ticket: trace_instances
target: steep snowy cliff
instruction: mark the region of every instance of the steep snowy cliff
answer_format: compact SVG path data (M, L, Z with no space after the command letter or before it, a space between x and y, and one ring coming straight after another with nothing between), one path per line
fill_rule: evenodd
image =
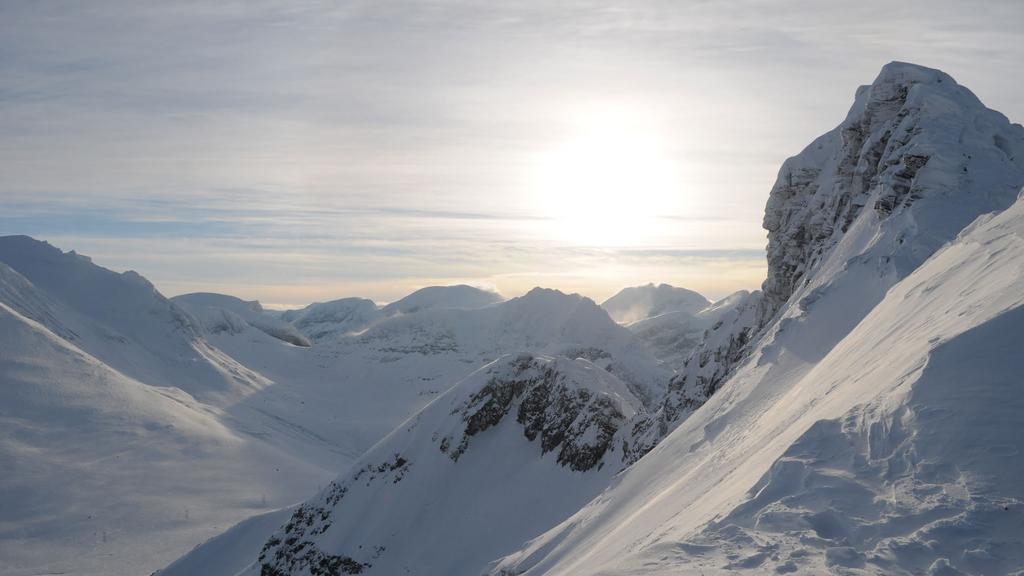
M1021 568L1021 493L1016 455L1024 449L1019 403L1022 361L1017 342L1024 327L1020 313L1024 300L1024 201L1016 201L1024 178L1024 129L983 106L974 95L941 72L907 64L888 64L873 84L860 90L846 122L785 163L766 209L769 269L746 352L726 362L715 394L577 515L493 567L494 574L635 574L769 572L901 574L1007 573Z
M814 344L819 354L837 342L896 284L979 215L1008 207L1024 179L1024 129L984 106L972 93L943 72L904 63L887 64L873 84L858 88L855 101L843 123L785 162L770 193L763 223L768 232L768 276L761 289L736 305L736 312L711 330L670 385L657 428L665 432L708 399L750 354L758 341L799 320L827 291L845 300L848 308L831 320L815 315L828 335ZM658 439L647 438L648 447Z

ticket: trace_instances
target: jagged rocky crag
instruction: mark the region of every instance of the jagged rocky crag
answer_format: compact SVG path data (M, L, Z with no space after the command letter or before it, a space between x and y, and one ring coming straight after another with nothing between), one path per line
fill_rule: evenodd
M365 455L353 470L330 484L320 495L298 508L288 523L268 541L250 572L266 575L297 574L323 575L412 573L416 574L471 573L482 569L488 560L568 515L603 487L623 457L613 441L617 432L642 406L623 383L609 373L587 361L522 354L502 358L475 372L421 411Z
M768 233L768 275L761 289L734 303L736 312L709 330L702 344L693 352L671 384L661 410L651 416L657 424L643 423L639 427L664 433L708 399L748 356L760 338L788 323L771 326L786 305L799 301L787 314L792 320L806 313L820 295L852 274L865 274L875 279L862 293L850 295L851 314L845 316L831 343L880 301L886 290L911 272L979 215L1008 207L1024 180L1024 129L986 107L970 92L941 71L895 63L886 66L873 84L858 89L855 102L843 123L785 162L769 195L763 224ZM656 445L659 435L648 432L640 447Z

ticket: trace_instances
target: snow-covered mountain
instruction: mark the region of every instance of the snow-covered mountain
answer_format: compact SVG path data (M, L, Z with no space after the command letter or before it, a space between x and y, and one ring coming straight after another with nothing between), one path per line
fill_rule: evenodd
M357 333L385 316L374 301L363 298L351 297L320 303L314 303L302 309L285 311L280 316L281 320L289 323L304 335L314 342L326 342L345 335Z
M642 341L656 358L672 368L677 368L684 365L694 350L710 341L706 336L708 329L718 333L721 329L723 317L729 314L744 292L731 295L714 304L696 292L663 284L657 285L649 284L645 286L626 288L602 305L614 319L622 323Z
M382 308L383 313L387 316L398 314L406 314L429 309L475 309L480 308L503 301L503 297L498 293L466 285L455 285L453 286L435 286L422 288L403 298L387 305Z
M682 372L680 391L689 398L694 369L719 364L702 383L715 392L605 492L565 522L492 566L493 574L824 573L920 574L1009 573L1024 566L1024 513L1018 454L1024 447L1020 377L1024 362L1018 341L1024 333L1024 200L1017 200L1024 181L1024 129L983 106L974 95L941 72L907 64L888 64L873 84L860 90L846 121L784 164L767 206L769 274L751 321L740 321L714 350L746 349L737 355L696 354Z
M711 304L704 296L696 292L662 283L658 285L651 283L646 285L625 288L601 304L613 319L625 325L673 312L683 312L695 315Z
M357 518L398 498L418 498L448 484L460 487L439 503L434 514L452 524L461 514L467 531L458 538L443 538L429 554L416 547L444 525L427 519L400 534L405 547L382 535L398 530L409 518L381 519L378 545L393 550L386 561L357 553L361 540L345 555L322 548L323 557L358 558L354 562L376 566L380 573L391 573L409 555L424 554L422 573L443 573L442 566L483 568L485 562L560 521L596 493L623 467L627 447L618 428L631 423L645 409L644 398L660 398L671 374L646 352L644 345L592 301L579 295L538 288L519 298L475 310L429 309L382 319L361 334L338 339L329 347L289 348L289 354L319 354L317 361L280 365L294 380L321 363L333 374L348 376L332 385L335 394L344 389L345 405L332 404L313 384L304 384L288 396L302 394L307 403L304 425L325 435L338 434L320 426L380 426L398 413L395 407L433 400L420 414L397 428L389 438L400 437L401 443L418 442L416 450L400 451L409 462L428 460L410 482L402 481L401 496L379 487L349 501L364 502L356 512L328 511L323 503L311 504L326 515ZM509 414L509 423L480 434L462 434L445 442L447 452L440 452L437 418L444 417L445 427L466 426L447 406L483 386L497 397L494 402L483 401L482 410ZM184 573L201 558L225 556L220 550L253 550L263 545L252 542L267 525L255 519L182 559L169 574ZM588 406L610 388L626 402L606 424L594 429L573 405ZM360 466L371 464L382 470L395 461L391 439L376 446L335 484L348 485ZM525 515L510 515L486 543L469 535L488 532L470 510L496 509L530 511ZM267 354L253 350L248 339L224 332L213 339L217 346L247 363ZM232 574L256 559L221 560L210 574ZM495 484L495 490L482 490L478 469L511 476ZM571 435L590 443L592 433L600 438L601 449L581 448L580 440L555 448ZM525 431L527 408L518 409L524 403L543 406L546 416L529 418L532 423ZM278 386L257 397L253 405L264 410L275 393L289 388ZM538 493L528 505L518 497L502 501L500 493L526 495L528 487ZM457 382L466 371L486 365L449 392L443 382ZM486 383L496 378L506 382L496 391ZM604 401L584 409L586 413L607 408ZM430 427L409 425L430 417ZM475 552L459 547L461 542L474 543ZM270 405L289 402L289 398L272 399ZM469 509L456 502L461 498L473 504ZM496 444L500 449L474 448ZM440 511L450 507L452 517Z
M618 376L651 405L661 396L671 377L671 371L658 363L630 331L611 320L606 313L588 298L537 288L522 297L477 309L431 308L379 319L360 332L336 335L309 348L282 345L256 330L240 333L225 331L206 336L213 345L241 364L251 368L274 383L231 407L231 413L247 420L255 414L273 414L303 428L312 436L329 440L342 454L359 454L467 374L505 354L523 352L588 359Z
M0 236L0 294L8 305L25 317L36 321L90 355L129 377L151 384L176 387L205 402L222 406L267 384L259 376L208 345L196 320L181 308L165 298L144 278L132 271L120 274L95 265L87 257L71 252L66 253L46 243L24 236Z
M330 342L349 335L358 334L373 324L389 317L432 309L449 309L468 310L480 308L504 301L503 297L497 293L465 285L433 286L420 289L399 300L382 307L369 299L352 297L312 304L302 309L285 311L279 315L280 319L290 324L299 332L314 342Z
M886 291L979 215L1007 207L1022 182L1021 129L999 113L985 108L978 99L946 74L920 67L895 63L885 67L873 85L859 88L855 102L843 123L785 162L768 199L763 226L768 230L768 277L762 289L735 303L737 313L725 315L683 365L670 385L656 430L667 431L714 393L747 357L761 336L781 330L806 315L805 310L825 293L844 299L846 308L827 320L820 311L815 317L822 327L801 328L801 333L813 336L812 347L827 351L879 302ZM649 432L643 444L652 445L659 440ZM788 302L791 313L780 314Z
M568 516L601 490L617 468L620 447L612 443L616 433L642 406L622 381L589 361L523 354L504 356L470 375L400 426L312 500L299 507L268 541L243 574L477 574L490 559L514 549L518 544ZM215 540L192 553L205 557L221 557L222 551L246 539L243 535ZM194 563L190 557L160 573L164 576L188 574Z
M248 325L282 341L298 346L311 346L310 341L297 329L289 323L266 313L258 301L244 301L233 296L211 293L193 293L174 297L170 299L182 306L198 319L206 332L215 333L226 331L234 333L241 332Z
M556 290L536 288L522 296L499 304L473 310L445 309L430 309L414 314L400 315L373 326L357 338L361 345L388 355L416 353L425 356L454 354L471 359L475 362L490 361L503 354L523 351L586 359L613 373L629 385L634 394L648 404L661 396L671 373L659 365L639 340L626 329L612 321L608 314L588 298L575 294L568 295Z

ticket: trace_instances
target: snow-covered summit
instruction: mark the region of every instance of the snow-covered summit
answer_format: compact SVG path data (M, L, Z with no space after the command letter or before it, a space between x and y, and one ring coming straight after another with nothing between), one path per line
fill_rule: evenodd
M311 304L303 309L287 311L281 314L281 319L288 322L314 342L330 341L344 335L360 332L373 323L384 317L383 313L375 302L366 298L350 297L325 302Z
M618 322L627 324L673 312L683 312L694 315L712 303L702 295L694 291L662 283L658 285L650 283L646 285L625 288L601 304L611 317Z
M402 298L383 307L384 315L406 314L433 308L462 309L471 309L480 308L505 300L500 294L468 285L455 285L451 286L433 286L420 289Z
M913 270L979 215L1009 207L1024 181L1024 128L985 106L974 95L943 72L915 65L895 62L885 66L872 84L859 88L846 120L783 164L767 203L763 225L768 231L768 274L761 291L751 294L738 309L746 312L713 327L699 348L693 352L670 387L682 407L667 411L684 415L711 396L748 355L756 342L771 331L801 319L825 293L844 300L847 308L835 319L817 315L823 334L833 334L812 344L819 355L847 332L883 297L886 291ZM771 328L783 315L790 318Z
M298 330L288 323L266 313L258 301L245 301L234 296L212 293L192 293L173 297L171 300L183 306L197 318L206 332L238 331L246 324L278 339L297 346L311 346L310 341Z
M289 324L300 333L313 342L331 344L347 336L355 335L388 318L408 314L414 314L430 310L474 310L504 301L503 297L497 293L466 285L433 286L420 289L388 305L380 306L367 298L347 297L325 302L314 303L301 309L289 310L279 314L280 320Z
M1024 128L983 105L975 95L941 71L895 61L885 66L871 85L859 88L855 102L843 123L785 162L767 202L763 226L769 231L768 277L763 286L766 319L772 317L799 287L807 284L814 269L829 265L837 275L846 262L826 262L830 250L847 236L845 257L860 256L903 277L980 214L1008 207L1024 179Z

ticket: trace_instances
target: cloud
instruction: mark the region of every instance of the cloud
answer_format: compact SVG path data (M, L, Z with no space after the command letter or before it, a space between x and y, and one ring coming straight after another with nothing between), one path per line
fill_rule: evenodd
M521 1L319 2L140 2L124 0L68 3L9 1L0 5L0 233L25 233L56 240L118 268L137 268L162 285L180 287L235 286L250 296L282 303L317 296L299 284L316 281L334 291L391 299L401 287L457 280L491 282L508 291L547 277L598 293L615 284L668 280L717 292L756 285L763 270L761 216L780 161L841 120L857 85L867 83L889 59L910 60L945 69L1013 120L1024 119L1024 86L1014 74L1024 57L1024 4L1014 1L973 3L912 0L896 4L874 0L852 3L729 1L561 2ZM531 178L538 157L573 135L575 113L597 102L629 108L649 117L683 176L686 211L659 215L669 232L640 246L607 251L557 242L551 215L539 211Z

